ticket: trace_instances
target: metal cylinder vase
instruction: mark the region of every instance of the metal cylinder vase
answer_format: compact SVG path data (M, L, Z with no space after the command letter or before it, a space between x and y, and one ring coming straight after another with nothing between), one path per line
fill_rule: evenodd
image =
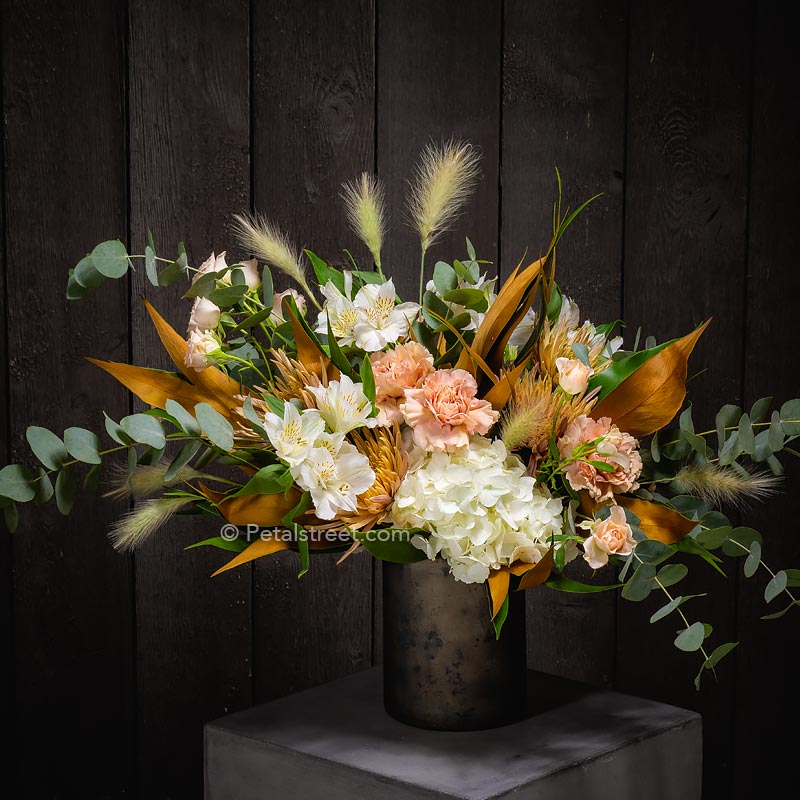
M491 622L485 584L466 584L453 578L445 561L438 559L406 564L383 563L384 706L390 715L406 724L427 729L458 731L489 729L514 722L525 716L526 686L525 606L522 593L511 595L507 620L498 640Z

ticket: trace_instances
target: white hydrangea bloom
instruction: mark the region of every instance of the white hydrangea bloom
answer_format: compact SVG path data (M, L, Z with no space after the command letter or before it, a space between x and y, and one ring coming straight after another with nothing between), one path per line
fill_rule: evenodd
M548 550L550 537L562 531L562 503L535 485L535 479L526 475L525 465L514 455L508 453L502 442L474 436L467 447L452 452L412 453L408 472L395 497L392 514L394 524L405 528L418 527L430 532L430 537L416 536L411 541L431 559L439 555L446 559L455 578L468 584L486 581L491 570L506 566L517 559L536 564Z
M306 386L307 390L315 396L318 410L332 432L347 433L359 427L375 427L378 423L377 417L370 417L373 408L371 403L364 393L362 383L354 383L347 375L342 375L340 380L330 381L327 386Z

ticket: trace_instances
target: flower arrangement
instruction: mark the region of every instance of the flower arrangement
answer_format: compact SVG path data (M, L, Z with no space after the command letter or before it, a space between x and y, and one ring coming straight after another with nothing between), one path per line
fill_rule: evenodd
M702 655L696 685L737 643L708 644L711 626L689 620L679 588L691 556L722 573L722 554L744 557L744 575L770 571L764 600L787 599L775 619L799 603L791 589L800 585L800 570L771 571L761 559L762 537L753 528L735 526L724 511L776 492L786 445L800 435L800 399L789 400L773 411L771 398L760 399L749 412L724 404L712 430L697 431L685 399L688 360L708 321L676 340L623 349L616 323L582 321L580 310L555 282L556 247L570 224L587 203L567 214L556 201L552 239L540 258L519 264L500 286L467 238L464 258L427 266L425 257L468 199L478 175L478 154L468 143L426 147L410 187L409 216L420 240L420 288L417 300L401 302L380 261L387 220L380 182L366 174L342 190L350 227L371 253L371 263L338 269L309 250L300 253L274 224L254 214L235 218L236 239L250 258L230 261L224 251L191 268L183 245L176 259L158 257L151 234L142 254L131 254L120 240L100 243L70 271L66 297L78 300L107 279L122 278L137 260L155 287L187 281L185 297L192 304L185 336L175 331L148 302L147 309L176 372L90 359L152 408L117 421L105 416L105 432L114 444L103 449L96 433L72 426L60 436L42 427L29 427L26 436L39 467L11 464L0 470L0 503L10 530L18 525L17 503L55 501L68 514L78 483L78 466L87 465L86 486L97 485L104 456L127 452L127 467L108 494L136 498L134 508L114 525L110 540L119 550L133 550L175 514L195 513L223 519L221 533L196 543L230 553L218 573L288 548L298 551L303 575L314 555L341 551L340 562L360 547L380 559L403 563L440 558L447 562L454 580L487 585L488 611L499 637L509 606L509 593L537 586L578 593L619 589L626 600L641 601L653 591L663 592L665 603L650 619L680 618L676 647ZM615 583L582 583L565 576L565 566L578 557L596 570L610 563L620 569ZM275 293L271 271L290 277L296 286Z

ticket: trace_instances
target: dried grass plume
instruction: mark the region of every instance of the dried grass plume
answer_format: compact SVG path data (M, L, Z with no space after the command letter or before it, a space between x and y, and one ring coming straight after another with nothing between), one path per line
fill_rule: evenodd
M730 468L708 463L706 464L691 464L682 468L672 483L672 487L679 492L698 496L716 505L729 505L740 508L746 505L750 501L762 500L774 495L781 480L779 477L763 472L749 472L742 467L740 472Z
M114 523L109 534L112 545L118 550L124 552L133 550L149 538L176 513L191 503L191 499L170 497L148 500L141 502L131 511Z
M423 255L441 233L449 228L473 192L479 175L479 152L470 143L451 141L439 145L429 144L424 148L417 166L415 176L410 185L408 204L412 222L420 237Z
M343 198L349 223L356 234L367 246L381 275L381 250L386 229L385 194L382 186L376 177L364 171L359 179L343 184L342 198Z
M273 223L261 215L247 213L234 215L234 229L240 244L269 265L279 269L299 284L306 294L319 309L319 305L310 288L306 278L304 266L286 234Z

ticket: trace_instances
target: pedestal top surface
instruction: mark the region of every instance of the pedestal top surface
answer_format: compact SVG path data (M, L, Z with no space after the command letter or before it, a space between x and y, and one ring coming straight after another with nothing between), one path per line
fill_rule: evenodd
M292 751L433 792L467 799L492 797L582 763L597 759L631 744L699 720L695 712L602 689L597 689L539 673L530 673L532 702L536 707L526 720L494 730L456 733L421 730L393 720L383 709L380 684L380 670L376 668L228 716L207 725L208 730L257 742L270 749Z

